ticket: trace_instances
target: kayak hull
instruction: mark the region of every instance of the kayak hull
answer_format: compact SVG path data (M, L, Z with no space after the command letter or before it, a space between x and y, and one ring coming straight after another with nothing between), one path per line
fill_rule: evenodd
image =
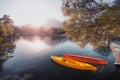
M101 59L88 56L83 56L70 54L64 54L64 58L69 59L70 59L82 62L93 64L107 64L107 62L108 61L104 60Z
M51 59L56 63L67 67L81 70L85 70L96 71L98 69L96 67L90 64L77 61L71 59L63 58L65 57L55 56L51 56Z

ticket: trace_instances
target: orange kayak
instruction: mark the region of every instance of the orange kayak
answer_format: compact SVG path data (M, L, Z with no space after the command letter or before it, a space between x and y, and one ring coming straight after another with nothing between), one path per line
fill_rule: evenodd
M64 54L64 58L70 59L82 62L93 64L107 64L107 62L108 61L104 60L101 59L88 56L75 55L71 54Z
M98 69L96 67L90 64L81 62L75 60L69 59L59 56L51 56L51 59L56 63L70 68L81 70L85 70L96 71Z

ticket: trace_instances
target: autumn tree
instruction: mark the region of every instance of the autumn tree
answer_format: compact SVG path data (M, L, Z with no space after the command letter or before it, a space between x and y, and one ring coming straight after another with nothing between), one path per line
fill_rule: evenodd
M63 28L66 32L67 37L68 37L75 41L79 41L81 46L83 47L88 43L92 44L94 48L95 47L104 46L106 43L107 42L109 43L111 40L119 36L120 34L120 22L119 24L120 20L120 1L118 0L114 0L114 2L112 4L106 3L102 0L63 0L62 11L65 17L66 15L67 19L63 24Z
M10 18L8 15L4 15L3 18L0 18L0 37L5 37L3 38L7 37L5 38L10 37L14 34L14 29L13 20L11 19Z
M13 36L12 36L14 33L14 26L13 21L8 15L4 15L1 19L0 17L0 55L4 53L5 50L8 50L14 47L14 46L11 40Z

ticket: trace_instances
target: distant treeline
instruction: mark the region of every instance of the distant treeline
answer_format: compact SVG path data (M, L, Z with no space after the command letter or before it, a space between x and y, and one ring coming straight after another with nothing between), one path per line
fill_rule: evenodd
M49 28L39 27L35 28L27 25L28 26L16 27L14 28L15 32L15 35L18 36L57 36L65 33L64 32L61 28L54 28L52 27L48 29Z
M0 57L2 54L3 56L5 52L8 51L9 51L15 47L15 45L13 43L14 39L19 37L21 36L25 37L40 36L40 37L49 36L53 38L55 38L65 33L64 32L61 28L54 28L52 27L48 29L49 28L42 27L38 27L36 28L31 26L25 25L27 26L15 26L13 20L9 17L11 16L5 15L2 16L4 17L0 18Z

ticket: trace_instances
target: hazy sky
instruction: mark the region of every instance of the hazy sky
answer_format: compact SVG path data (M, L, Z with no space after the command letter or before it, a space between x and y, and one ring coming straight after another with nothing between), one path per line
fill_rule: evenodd
M47 20L47 19L54 18L61 21L63 20L63 16L61 10L61 8L62 0L0 0L0 17L1 17L5 14L11 15L10 16L13 20L15 25L16 25L20 26L18 25L32 24L36 26L38 26Z

